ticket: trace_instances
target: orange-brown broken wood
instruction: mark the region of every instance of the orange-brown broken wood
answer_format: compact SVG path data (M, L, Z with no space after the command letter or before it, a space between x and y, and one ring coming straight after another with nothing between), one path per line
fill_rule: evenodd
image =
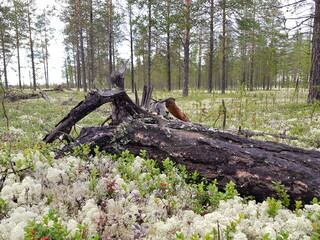
M175 103L175 99L173 98L169 98L165 100L166 106L166 107L172 115L178 119L179 119L185 122L190 122L190 121L186 115L179 109Z

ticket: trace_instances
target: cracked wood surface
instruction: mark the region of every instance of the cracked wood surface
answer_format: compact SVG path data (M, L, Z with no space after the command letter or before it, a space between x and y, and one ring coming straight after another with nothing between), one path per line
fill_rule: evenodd
M64 119L60 121L47 140L55 138L55 132L64 131L69 131L69 127L99 106L108 101L113 104L112 121L109 126L83 128L80 134L75 140L74 144L89 144L92 150L98 145L101 151L112 153L120 153L126 149L135 154L139 154L141 150L147 150L147 157L157 160L161 167L162 160L169 158L176 163L185 165L189 171L197 171L203 178L218 180L218 185L221 189L230 181L235 182L237 190L244 196L254 196L256 200L261 201L269 197L275 197L274 181L281 182L292 199L308 203L315 197L320 199L320 152L293 147L273 142L263 142L228 133L211 130L204 126L197 124L164 118L149 113L134 104L125 92L117 90L107 90L100 93L95 92L90 95L70 112ZM60 152L60 157L65 152L70 151L70 146L66 145Z

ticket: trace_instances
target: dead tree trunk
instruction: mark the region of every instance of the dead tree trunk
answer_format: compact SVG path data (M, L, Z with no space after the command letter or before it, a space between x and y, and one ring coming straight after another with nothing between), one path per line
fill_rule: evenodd
M273 181L282 182L292 199L301 200L306 203L310 202L314 197L320 198L320 152L297 148L277 143L258 141L227 133L210 130L204 126L178 120L167 119L150 113L135 105L125 92L121 90L95 90L90 93L85 100L77 105L56 127L53 131L44 138L44 142L51 142L58 138L63 132L68 133L74 124L89 113L106 102L111 102L113 106L112 121L109 126L83 128L80 134L75 140L75 144L88 144L93 150L97 145L102 150L111 153L120 153L126 149L135 154L139 154L141 150L146 150L148 158L156 159L161 164L164 159L168 157L176 163L185 165L189 171L198 171L200 175L208 179L217 179L220 187L224 187L227 182L232 181L236 183L237 189L242 195L253 195L259 202L275 194ZM66 146L59 154L70 151L70 146Z

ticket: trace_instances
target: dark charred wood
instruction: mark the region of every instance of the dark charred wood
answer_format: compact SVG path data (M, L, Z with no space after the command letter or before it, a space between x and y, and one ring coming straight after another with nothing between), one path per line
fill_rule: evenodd
M13 102L16 101L22 100L33 99L40 98L40 95L35 93L32 93L28 94L16 94L6 95L5 98L8 99Z
M298 138L296 137L288 136L285 134L284 133L280 134L275 134L260 132L256 132L240 129L236 130L232 129L226 129L226 131L231 133L240 135L244 136L248 138L256 136L270 136L275 138L276 139L283 139L294 140L298 140Z
M161 166L162 161L168 157L176 163L185 165L189 171L198 171L202 177L210 180L217 179L219 187L223 188L227 182L233 181L236 185L237 190L244 196L254 196L259 202L275 195L274 182L281 182L292 199L308 203L315 197L320 199L320 152L293 147L277 143L259 141L228 133L211 130L204 126L178 120L166 119L161 116L150 114L134 104L124 91L106 90L91 92L86 99L77 106L58 124L56 129L44 139L47 143L54 140L61 131L67 132L74 123L105 102L111 102L113 106L112 120L109 126L92 127L84 128L73 144L88 144L93 149L98 145L101 151L112 153L120 153L126 149L135 154L139 154L141 150L146 150L148 158L156 159ZM66 145L58 155L62 157L65 152L71 151L70 145Z
M63 86L61 85L57 85L59 86L56 86L53 90L57 92L63 91Z
M80 102L77 106L72 109L67 116L60 121L50 133L46 135L43 141L50 143L59 138L64 133L70 133L71 130L75 123L79 121L93 111L102 105L108 102L116 101L116 96L123 95L127 96L123 90L118 90L92 90L87 96L85 100Z
M129 60L127 60L119 70L120 71L113 71L111 74L111 84L112 86L123 90L124 88L124 77L123 75L126 69L127 64Z
M120 124L107 127L96 127L84 128L76 140L76 144L90 144L92 149L96 146L109 153L120 153L126 149L135 154L139 154L141 150L147 150L147 157L155 159L161 164L162 160L169 158L175 162L186 166L189 171L198 171L202 177L209 179L217 179L221 188L230 181L235 182L240 193L246 196L253 195L259 202L267 198L265 197L275 196L274 185L273 181L282 182L292 199L309 202L315 197L320 198L320 152L301 149L281 144L258 141L222 132L212 131L202 126L175 120L164 122L160 125L156 122L152 123L147 119L131 119Z
M144 85L141 101L141 102L140 106L146 109L148 109L151 101L151 98L153 90L153 88L155 87L151 86Z

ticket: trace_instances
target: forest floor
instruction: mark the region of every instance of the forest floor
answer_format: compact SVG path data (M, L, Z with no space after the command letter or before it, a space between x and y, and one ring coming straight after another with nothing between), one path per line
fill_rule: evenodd
M320 239L320 206L317 200L303 207L297 201L295 210L286 209L286 195L279 184L274 187L280 198L258 203L249 197L239 197L231 182L226 188L225 192L218 192L214 184L203 181L195 174L188 174L185 169L174 165L170 160L166 160L164 169L159 169L153 160L146 159L143 152L137 158L126 152L119 156L111 156L107 154L99 154L95 157L86 156L88 149L84 146L75 149L75 153L58 160L54 159L54 150L60 147L61 143L45 144L40 140L79 102L84 99L85 93L74 91L48 92L50 103L41 98L11 102L4 102L0 110L0 239L101 239ZM267 135L254 138L266 141L275 141L299 147L319 150L317 142L320 138L320 103L306 104L308 89L301 89L298 93L291 89L269 91L232 91L223 95L199 90L190 90L188 98L181 98L181 91L153 91L153 99L176 98L176 104L188 117L192 122L203 124L209 127L222 129L223 113L222 100L224 100L227 112L225 131L237 132L240 127L242 130L294 137L298 140L282 139ZM109 115L111 107L107 103L77 123L72 135L77 135L83 127L100 125Z

